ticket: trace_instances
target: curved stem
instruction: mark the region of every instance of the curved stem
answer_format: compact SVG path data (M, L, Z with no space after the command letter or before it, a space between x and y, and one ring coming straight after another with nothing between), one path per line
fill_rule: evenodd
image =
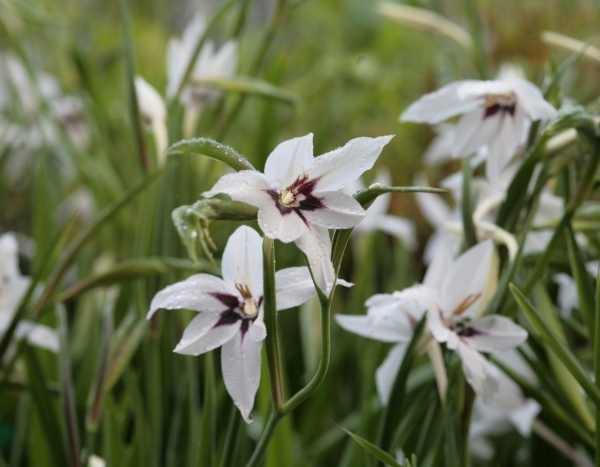
M269 416L266 423L260 438L251 457L247 463L246 462L246 467L254 467L258 465L264 454L264 452L272 435L277 423L282 416L275 411L272 411Z

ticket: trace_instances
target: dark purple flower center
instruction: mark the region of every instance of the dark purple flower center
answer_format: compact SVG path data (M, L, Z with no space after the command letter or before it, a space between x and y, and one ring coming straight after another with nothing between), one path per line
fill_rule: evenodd
M517 100L513 92L503 94L494 94L485 96L485 101L484 120L499 113L504 114L509 114L510 116L514 116L516 108Z
M275 203L279 211L282 215L286 215L295 212L306 224L307 222L301 211L313 211L324 207L321 199L312 195L318 179L310 179L305 175L299 177L290 185L286 188L280 191L274 190L268 190L267 192Z
M236 288L240 293L242 300L240 300L238 296L226 293L215 292L210 294L228 308L221 312L219 319L213 327L225 326L234 324L241 320L241 325L240 330L243 338L247 332L251 323L255 321L258 316L258 311L262 303L262 296L255 300L252 296L248 286L240 284L236 284Z

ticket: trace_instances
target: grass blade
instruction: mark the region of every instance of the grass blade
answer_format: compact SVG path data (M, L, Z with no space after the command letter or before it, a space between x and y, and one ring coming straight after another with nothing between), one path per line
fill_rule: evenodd
M232 79L220 78L204 78L200 80L194 80L192 84L196 84L226 92L257 96L278 101L292 105L297 105L299 100L298 96L284 89L262 80L248 77L237 77Z
M397 462L392 455L386 452L377 446L366 439L344 428L341 429L348 434L354 443L358 445L361 448L367 453L382 463L391 467L402 467L402 465Z
M537 311L518 287L511 283L510 289L516 301L521 309L528 319L534 332L562 362L572 375L579 383L587 394L596 404L600 404L600 390L588 377L585 371L570 351L552 331L548 327Z

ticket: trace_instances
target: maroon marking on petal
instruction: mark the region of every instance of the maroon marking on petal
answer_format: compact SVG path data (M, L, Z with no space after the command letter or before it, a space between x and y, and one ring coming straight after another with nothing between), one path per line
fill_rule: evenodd
M220 314L220 317L216 324L212 327L215 328L219 326L231 325L242 319L239 314L232 310L226 310Z
M483 334L482 332L472 327L466 327L458 332L459 337L464 337L466 338L478 336Z
M209 294L218 300L230 310L237 308L239 305L239 301L237 297L231 294L215 292Z
M285 215L291 213L293 210L293 208L286 206L282 205L279 200L279 194L276 190L268 189L270 190L266 190L266 191L274 202L281 215Z
M245 336L249 328L250 324L250 320L248 319L243 319L245 320L242 320L241 326L240 328L242 340Z
M486 107L483 118L486 119L495 115L500 112L501 113L507 113L514 117L516 108L516 104L506 105L496 103Z
M308 195L304 200L300 201L299 206L300 210L308 211L312 211L324 208L324 204L322 203L321 199L316 197L312 195Z

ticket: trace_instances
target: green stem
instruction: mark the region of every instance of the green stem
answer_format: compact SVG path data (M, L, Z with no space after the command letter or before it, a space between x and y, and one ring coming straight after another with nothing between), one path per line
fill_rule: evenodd
M265 339L265 343L269 369L273 402L276 413L282 413L284 406L284 399L283 374L279 336L275 290L276 290L275 279L275 253L274 240L265 237L263 241L263 251L264 257L263 261L264 279L264 317L267 330L267 335Z
M473 246L477 243L477 236L473 218L473 210L471 182L472 172L469 159L463 159L463 175L461 212L463 224L465 249L467 249Z
M273 411L269 416L266 423L260 438L251 457L247 463L246 462L246 467L254 467L258 465L262 458L271 437L278 422L282 416L275 411Z

